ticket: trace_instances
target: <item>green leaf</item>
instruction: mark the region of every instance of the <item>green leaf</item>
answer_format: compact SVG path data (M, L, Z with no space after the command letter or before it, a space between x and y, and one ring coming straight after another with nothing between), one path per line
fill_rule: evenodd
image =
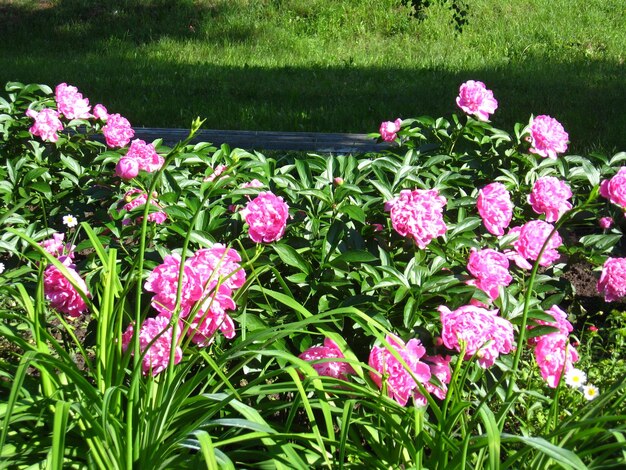
M491 470L495 470L499 469L500 463L500 455L501 451L500 444L500 432L494 415L492 411L484 405L477 410L485 427L488 442L489 452L489 467Z
M55 406L52 442L48 460L48 468L63 469L65 444L65 438L67 431L67 425L70 406L70 403L63 401L56 401Z
M297 268L302 272L307 274L307 275L311 273L311 267L309 263L292 247L283 243L273 244L272 246L274 250L285 264Z
M337 210L341 213L348 215L352 219L365 224L366 215L364 211L361 207L353 205L343 205Z
M206 431L200 430L195 433L197 439L200 446L203 457L208 470L218 470L218 465L215 456L215 451L210 435Z
M77 176L81 176L83 172L83 169L78 162L74 159L70 157L63 155L61 155L61 159L67 169L68 169Z
M50 197L52 194L52 190L50 186L47 182L41 181L37 181L39 182L34 182L29 185L28 184L29 188L33 189L44 194L45 195Z
M593 235L589 235L581 237L580 241L584 247L592 247L596 249L601 251L605 251L610 249L618 243L622 236L621 234L597 234Z
M331 260L329 264L336 267L340 267L344 263L364 263L376 261L379 259L369 252L365 251L348 251L338 256Z
M482 220L477 217L468 217L456 225L448 236L449 239L454 237L456 235L465 231L469 231L475 229L482 224Z
M502 433L502 442L514 442L529 446L540 451L552 459L562 467L566 469L573 468L576 470L586 470L587 467L574 452L557 446L540 437L522 436L513 435L506 433ZM507 468L514 468L507 465L510 461L515 462L516 458L516 453L503 465Z

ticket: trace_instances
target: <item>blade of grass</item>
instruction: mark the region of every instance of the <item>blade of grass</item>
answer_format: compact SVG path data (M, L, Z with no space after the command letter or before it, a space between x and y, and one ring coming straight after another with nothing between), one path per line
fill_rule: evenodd
M54 406L55 408L53 428L52 444L49 455L48 464L48 468L59 469L63 469L65 444L65 438L67 431L67 426L70 407L70 403L63 401L57 401Z

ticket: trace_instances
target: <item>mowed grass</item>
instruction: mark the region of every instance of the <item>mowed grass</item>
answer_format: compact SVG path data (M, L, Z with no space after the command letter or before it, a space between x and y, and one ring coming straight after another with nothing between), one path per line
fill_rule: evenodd
M424 115L448 115L456 110L455 99L459 84L468 79L482 80L494 91L500 106L492 120L496 126L510 129L514 122L526 122L531 114L549 114L560 120L569 132L573 151L626 149L626 3L621 0L471 0L469 4L469 23L459 35L451 24L451 12L437 3L429 8L425 21L416 21L400 0L153 0L93 2L85 0L0 0L0 82L15 81L54 84L65 82L76 85L93 103L102 102L112 111L126 115L134 126L187 127L196 115L206 119L205 128L292 131L376 132L380 121Z

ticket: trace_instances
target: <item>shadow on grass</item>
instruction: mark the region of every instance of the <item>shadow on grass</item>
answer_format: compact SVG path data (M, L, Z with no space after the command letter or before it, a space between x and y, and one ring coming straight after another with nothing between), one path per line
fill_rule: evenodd
M510 130L515 122L526 122L532 114L548 114L560 120L570 135L571 151L587 151L600 148L608 152L626 149L626 72L624 64L602 60L583 59L573 62L546 61L543 57L527 55L501 68L484 68L454 72L440 69L344 66L275 68L215 65L210 57L185 64L170 57L148 56L138 47L165 38L194 42L194 24L229 12L217 7L198 7L191 1L153 2L148 6L135 2L119 0L103 5L85 6L81 0L64 0L49 5L44 2L35 10L0 4L0 37L11 38L0 43L0 82L13 81L46 83L50 85L65 82L78 86L93 104L100 101L112 111L122 113L136 126L161 127L187 127L195 116L206 118L205 128L216 129L374 133L381 121L422 115L445 116L457 111L455 100L459 84L468 79L482 80L493 90L500 106L493 118L495 126ZM254 35L253 29L234 24L202 39L218 44L222 41L247 43Z

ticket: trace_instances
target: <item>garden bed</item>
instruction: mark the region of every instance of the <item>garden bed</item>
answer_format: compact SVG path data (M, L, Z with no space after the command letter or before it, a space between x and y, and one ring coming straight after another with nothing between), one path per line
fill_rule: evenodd
M360 155L266 154L193 141L201 122L194 121L188 137L172 146L140 140L124 116L88 102L74 86L7 84L8 97L0 102L0 186L2 269L0 274L1 408L0 457L12 467L141 468L339 467L352 468L545 468L557 464L578 469L624 463L626 365L620 357L625 341L626 258L622 257L626 178L626 154L578 156L567 154L569 135L556 119L542 114L506 133L488 122L499 103L482 82L462 83L457 100L461 116L384 121L375 135L394 149Z

